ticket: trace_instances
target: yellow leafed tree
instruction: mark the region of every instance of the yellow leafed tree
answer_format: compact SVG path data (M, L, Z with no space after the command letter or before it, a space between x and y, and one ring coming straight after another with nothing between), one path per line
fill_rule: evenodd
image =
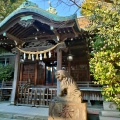
M101 3L103 8L103 9L107 7L107 8L111 7L111 1L109 0L84 0L83 4L81 6L82 10L81 8L81 14L87 16L88 16L92 15L94 11L96 8L97 6L98 8L99 3L101 7Z

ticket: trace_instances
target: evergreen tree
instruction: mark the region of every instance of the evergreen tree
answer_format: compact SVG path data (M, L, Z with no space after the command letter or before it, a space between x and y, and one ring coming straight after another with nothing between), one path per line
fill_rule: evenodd
M18 7L26 0L1 0L0 3L0 21L1 21L6 17L12 12L16 9L18 8L16 7Z

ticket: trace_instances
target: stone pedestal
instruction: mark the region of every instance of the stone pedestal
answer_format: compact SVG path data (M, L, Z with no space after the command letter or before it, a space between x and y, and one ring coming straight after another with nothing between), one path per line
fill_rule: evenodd
M49 108L49 116L48 120L87 120L87 107L86 103L80 103L70 102L54 101L50 103Z
M99 119L102 120L120 120L120 111L117 110L117 107L115 103L111 102L103 102L103 109L105 109L101 111L99 115Z

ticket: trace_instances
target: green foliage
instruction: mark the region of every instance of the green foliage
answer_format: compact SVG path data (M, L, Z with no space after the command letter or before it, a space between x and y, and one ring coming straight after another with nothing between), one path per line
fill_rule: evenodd
M3 53L9 52L5 49L0 47L0 54Z
M13 70L13 66L9 64L5 66L1 65L0 66L0 81L5 80L9 80L11 77Z
M118 104L118 107L120 107L120 95L119 97L120 93L120 52L116 53L111 51L107 51L105 52L101 51L101 52L94 53L94 57L92 59L91 57L90 64L91 72L93 73L95 80L98 80L94 83L96 84L100 84L104 86L102 90L102 94L103 94L105 99L108 101L113 101Z
M0 0L0 21L1 21L6 17L12 12L20 6L25 0Z
M88 29L89 32L95 36L92 38L90 38L90 43L92 47L92 49L91 53L92 57L90 60L90 69L96 81L95 82L96 84L100 84L103 85L102 93L107 101L111 101L115 102L118 106L118 109L120 109L120 14L120 1L113 0L113 3L109 4L104 4L101 2L97 3L94 11L92 11L89 17L91 23Z

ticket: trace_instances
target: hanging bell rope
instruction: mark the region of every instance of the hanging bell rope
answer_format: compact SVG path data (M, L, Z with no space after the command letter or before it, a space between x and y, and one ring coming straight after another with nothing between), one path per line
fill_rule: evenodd
M29 51L25 51L21 49L18 47L16 47L19 51L24 53L25 54L29 54L29 57L27 58L31 58L32 53L33 54L37 54L38 55L39 54L46 53L52 50L58 46L59 45L64 43L65 42L60 42L62 43L59 43L52 47L48 49L40 51L34 52Z

